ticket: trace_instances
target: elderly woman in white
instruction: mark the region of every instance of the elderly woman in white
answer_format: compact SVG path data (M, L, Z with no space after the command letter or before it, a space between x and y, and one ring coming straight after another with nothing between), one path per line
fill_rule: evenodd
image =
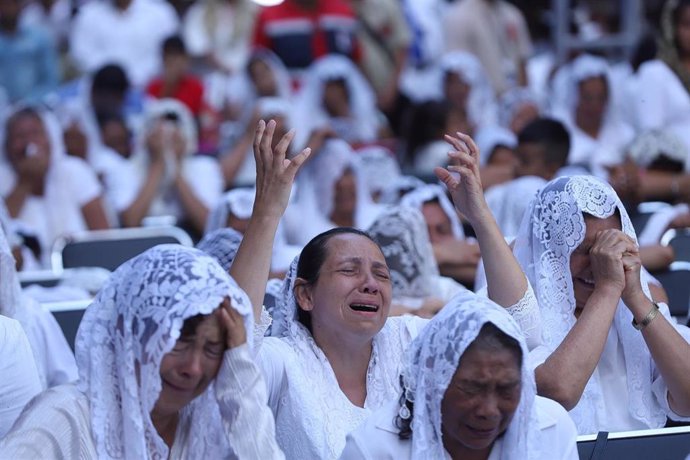
M349 435L341 460L373 459L494 459L577 459L576 428L565 410L553 401L537 396L534 376L526 362L527 347L519 327L505 310L487 299L466 292L455 297L425 328L409 347L405 355L401 376L402 393L399 400L391 400Z
M560 177L547 184L533 200L515 241L514 252L536 293L540 309L542 345L531 351L530 361L535 370L538 393L561 403L570 413L581 434L664 427L667 417L678 420L688 420L690 416L690 330L671 319L666 305L655 302L649 291L647 276L642 272L636 236L625 208L609 185L591 176Z
M265 404L266 388L251 357L252 339L245 332L252 325L252 310L246 295L214 260L200 251L175 245L160 245L123 264L112 276L86 311L77 335L76 346L79 382L49 389L31 402L7 436L0 443L0 450L6 458L133 459L284 458L276 445L273 419Z
M285 301L281 303L272 332L276 336L262 339L258 356L269 390L269 403L276 417L277 441L289 458L338 458L344 446L346 435L375 410L396 395L403 351L425 323L425 319L409 316L388 318L392 291L389 270L380 248L363 232L350 228L337 228L316 236L305 248L290 272L284 286ZM274 233L289 196L291 180L309 152L305 150L291 161L285 161L284 154L291 136L283 139L275 151L270 148L274 126L271 121L267 127L260 123L255 141L258 179L255 212L230 272L249 293L257 315L264 295ZM453 194L456 203L475 227L486 252L490 297L502 306L523 309L534 297L502 237L483 199L477 163L478 151L469 137L463 135L458 138L449 138L454 158L460 165L450 169L462 175L459 182L447 170L439 168L437 172ZM259 316L255 338L261 335L270 322L266 314Z

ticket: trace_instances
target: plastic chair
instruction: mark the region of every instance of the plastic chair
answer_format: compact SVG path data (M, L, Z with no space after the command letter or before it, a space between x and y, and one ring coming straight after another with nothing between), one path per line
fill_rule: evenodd
M690 262L690 228L684 228L682 229L670 229L665 232L660 240L660 244L666 246L670 245L673 249L675 254L675 261L681 261Z
M51 257L51 264L53 272L60 274L66 268L89 267L101 267L112 271L126 261L152 247L161 244L181 244L185 246L193 246L192 240L186 232L176 227L142 227L132 228L92 231L70 235L57 239L53 246Z
M45 303L41 305L45 307L53 314L61 328L72 350L74 351L75 339L80 323L86 309L93 300L81 300Z

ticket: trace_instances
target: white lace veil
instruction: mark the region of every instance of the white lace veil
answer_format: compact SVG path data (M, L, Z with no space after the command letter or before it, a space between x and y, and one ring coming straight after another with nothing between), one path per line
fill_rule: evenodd
M688 150L683 141L669 130L657 129L648 131L642 133L635 138L628 148L628 153L631 159L638 165L643 167L647 167L654 161L663 155L682 164L685 172L690 171L690 159L688 155Z
M393 153L389 149L379 146L369 146L356 150L356 160L361 174L371 193L382 193L401 176L400 166Z
M499 124L504 127L509 128L514 117L523 106L530 105L534 106L541 112L542 108L542 104L537 95L529 89L524 87L515 87L502 94L499 100Z
M197 243L196 248L215 258L225 271L229 271L243 237L242 234L231 228L220 228L205 234L201 240Z
M381 213L367 231L373 240L378 244L382 251L391 274L393 298L407 297L418 298L426 298L434 295L437 291L439 272L434 256L423 215L416 209L404 206L396 206L385 210Z
M198 250L177 245L159 245L128 261L115 271L85 313L76 337L76 357L79 369L78 387L88 398L90 405L91 431L99 458L168 459L168 448L153 426L150 415L161 390L160 366L163 356L174 347L185 320L199 314L211 314L225 298L229 298L232 306L242 315L247 332L253 330L252 308L246 295L214 259ZM231 453L212 384L206 391L181 410L180 425L188 427L189 451L197 459L225 457ZM247 341L251 348L251 331Z
M442 438L441 419L441 404L445 393L466 349L472 344L485 324L492 323L504 333L518 341L522 350L522 372L521 399L511 422L505 432L501 460L534 458L539 445L539 427L534 405L536 390L534 376L526 362L527 346L518 326L505 310L486 298L478 296L467 290L457 295L430 321L410 345L405 356L402 375L406 400L414 402L414 411L411 424L412 432L412 453L410 458L428 458L441 459L446 458Z
M400 202L401 205L415 208L421 211L424 204L433 200L438 200L441 207L450 220L453 236L457 239L465 239L464 231L458 215L453 204L448 197L444 188L437 184L427 184L417 188L403 196Z
M205 232L208 233L218 229L227 227L227 221L230 213L241 219L249 219L252 214L255 196L255 190L252 188L235 188L223 194L217 205L209 214L206 224Z
M631 221L622 203L610 185L592 176L568 176L555 179L544 186L530 204L515 241L514 253L535 291L541 312L543 342L550 352L554 351L561 343L575 323L575 301L569 261L572 253L584 239L586 229L584 213L599 218L606 218L618 211L622 225L622 231L637 241ZM641 334L631 326L632 314L621 300L616 311L613 324L624 351L629 392L629 412L635 418L653 426L663 426L664 413L654 398L651 388L652 360ZM581 434L596 433L604 415L604 403L596 372L587 384L579 403L570 413ZM642 287L644 292L650 299L647 277L642 275Z
M480 128L475 135L475 141L479 150L481 153L479 158L480 162L480 166L486 166L489 162L496 148L501 146L509 148L513 151L517 146L517 137L513 132L506 128L496 125L488 125Z

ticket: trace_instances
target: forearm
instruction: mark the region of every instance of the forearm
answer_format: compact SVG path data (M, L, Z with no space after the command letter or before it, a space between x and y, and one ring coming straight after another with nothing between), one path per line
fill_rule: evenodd
M639 181L641 200L650 200L654 199L667 200L676 200L685 188L684 183L687 179L685 175L664 172L648 171L644 175L644 179Z
M672 246L653 245L651 246L643 246L639 248L640 258L644 267L649 271L656 271L668 268L668 267L674 260L674 252Z
M487 283L488 297L501 306L508 307L513 305L523 298L527 289L527 279L504 238L493 216L487 209L485 215L478 221L472 223L481 251Z
M194 227L201 233L204 231L209 211L205 204L200 200L180 171L175 178L175 187L186 216L188 217Z
M12 218L17 218L21 211L27 198L30 194L30 186L27 184L22 182L18 182L13 189L5 199L5 203L9 213Z
M152 202L157 195L158 189L164 173L164 164L151 164L147 177L134 202L125 210L121 214L121 220L124 227L135 227L140 225L142 220L147 214Z
M587 383L591 377L599 362L612 323L619 297L615 295L595 290L590 297L577 321L561 343L545 362L536 368L535 373L538 394L556 401L563 405L566 410L570 410L577 405Z
M230 274L237 283L248 294L254 310L255 321L259 320L270 269L273 244L280 217L254 212L251 218L230 270Z
M641 332L656 366L665 382L669 392L669 405L678 415L690 416L690 371L690 346L665 316L660 313ZM640 297L625 304L630 308L637 323L640 324L653 307L652 301L644 296Z
M106 214L103 205L101 197L100 196L87 203L81 208L82 214L87 225L90 230L101 230L110 228Z
M472 286L476 276L477 266L475 265L442 264L444 265L439 265L439 270L441 275L451 278L467 286Z

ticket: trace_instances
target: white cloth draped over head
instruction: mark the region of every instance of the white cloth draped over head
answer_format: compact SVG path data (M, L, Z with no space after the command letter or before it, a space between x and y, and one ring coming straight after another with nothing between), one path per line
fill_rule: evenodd
M231 228L220 228L205 234L201 240L197 243L196 248L215 258L225 271L229 271L243 237L242 234Z
M369 146L357 150L356 155L359 170L363 176L364 180L372 194L378 193L382 193L396 180L401 176L400 166L393 152L384 147L378 146Z
M432 297L437 294L439 273L424 218L419 210L405 206L397 206L386 209L382 212L367 231L371 237L381 248L390 272L394 299L403 297L420 298Z
M559 116L572 119L579 100L579 85L586 80L599 77L604 78L608 89L610 100L611 88L611 83L610 68L608 62L603 58L587 54L578 57L570 63L561 68L554 78L552 94L552 112ZM609 100L607 106L608 116L613 106Z
M497 123L497 110L495 97L493 89L480 61L472 53L465 51L454 51L446 54L442 57L439 63L438 81L439 97L445 99L443 92L444 83L446 75L450 73L457 75L462 81L470 87L470 91L467 102L466 111L471 122L477 127Z
M647 131L641 134L635 138L628 148L628 155L638 166L647 167L663 155L669 159L682 164L685 172L690 171L690 158L688 158L688 150L685 143L678 137L670 131L660 129Z
M398 204L404 195L417 188L426 185L424 181L415 176L409 175L401 175L393 180L391 183L386 186L381 195L379 202L383 204Z
M507 183L494 186L487 190L485 195L487 203L503 235L507 237L512 237L517 234L530 201L535 194L548 182L542 178L535 176L525 176L513 180Z
M437 184L427 184L417 188L403 196L400 202L401 205L415 208L421 211L424 204L431 201L437 200L443 210L450 220L453 236L457 239L465 239L464 231L459 217L454 206L446 194L445 188Z
M354 175L356 187L356 198L354 221L354 227L361 229L368 228L381 210L381 206L373 202L369 188L359 168L356 155L348 143L340 139L332 139L327 142L298 176L298 187L295 203L289 207L285 219L288 238L292 243L304 245L313 237L336 226L329 218L334 209L336 183L350 170Z
M297 102L294 114L294 125L300 127L295 140L295 145L298 149L306 146L307 139L314 129L330 127L343 139L351 143L361 143L373 141L376 137L378 128L380 124L376 104L375 95L371 87L359 70L348 58L338 55L329 55L319 59L311 65L297 98ZM348 93L350 116L346 119L339 119L331 117L326 111L323 100L326 83L336 80L343 80Z
M536 107L540 113L542 109L542 103L536 94L528 88L522 87L515 87L502 94L499 100L499 124L504 127L509 128L514 118L520 109L524 106L530 105Z
M83 160L66 155L61 127L55 115L46 109L37 107L20 107L11 112L5 122L0 141L0 196L5 197L15 188L18 177L7 156L5 143L7 134L7 122L20 113L26 110L35 113L42 122L48 139L49 146L50 164L46 173L44 194L39 197L30 196L17 219L20 224L39 239L43 253L43 262L47 263L49 249L57 236L73 232L87 229L81 210L82 206L100 196L101 188L95 175ZM28 216L23 213L28 212Z
M628 214L614 190L606 183L592 176L560 177L548 183L532 201L515 240L514 253L535 291L541 312L543 342L550 354L559 346L576 322L572 274L570 270L570 256L584 239L586 230L585 215L603 219L618 213L622 224L622 231L637 242L636 236ZM632 314L621 300L617 308L612 326L623 348L627 377L629 412L632 417L652 427L664 426L666 415L652 393L653 361L641 334L631 326ZM605 407L599 378L596 371L590 379L578 404L570 413L580 433L596 433L602 426ZM647 277L643 275L641 280L644 293L650 298ZM668 316L668 309L662 305L662 312Z
M90 405L91 431L99 458L168 458L168 448L153 426L150 415L161 391L160 365L164 355L171 351L179 337L184 321L191 317L212 314L225 298L229 298L232 307L242 315L245 327L250 332L253 327L252 307L246 295L214 259L198 250L175 245L159 245L132 259L117 269L84 314L76 339L76 353L80 377L78 387L88 398ZM181 410L180 425L188 427L191 446L188 450L196 458L224 457L231 452L221 419L220 410L213 391L213 385ZM250 333L247 345L252 346Z
M522 351L521 370L521 395L518 407L504 435L501 460L534 458L540 446L538 422L534 405L536 386L533 373L526 362L527 346L519 327L506 311L488 299L469 292L465 292L456 296L431 320L410 345L405 356L402 374L405 398L415 404L411 425L412 431L412 453L410 458L427 458L442 459L446 457L442 436L442 425L441 402L452 378L461 362L461 357L474 341L485 324L490 323L518 342Z
M249 219L252 215L256 190L248 188L236 188L225 193L221 198L217 205L213 208L209 214L204 234L209 235L221 229L227 228L228 219L231 214L240 219ZM281 221L278 227L275 238L273 248L271 268L278 273L287 270L291 261L300 252L301 247L289 245L286 239L284 225ZM232 257L233 259L237 249Z
M486 166L490 161L495 149L499 147L505 147L514 150L518 144L516 135L508 129L497 125L486 125L478 130L474 138L480 153L479 159L480 161L480 166Z

